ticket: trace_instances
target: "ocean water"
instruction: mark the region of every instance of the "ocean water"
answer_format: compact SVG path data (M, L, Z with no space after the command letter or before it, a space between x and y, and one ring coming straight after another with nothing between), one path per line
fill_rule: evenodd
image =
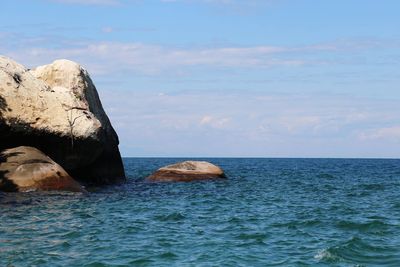
M205 159L221 166L227 172L228 180L187 183L146 183L143 178L159 167L182 160L169 158L156 159L125 158L124 162L128 179L127 184L102 188L92 188L89 195L66 193L41 193L37 192L0 194L0 266L216 266L400 266L400 160L342 159Z

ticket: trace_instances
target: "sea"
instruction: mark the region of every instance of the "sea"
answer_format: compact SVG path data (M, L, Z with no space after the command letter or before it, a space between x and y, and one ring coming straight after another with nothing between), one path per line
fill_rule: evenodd
M0 266L85 266L89 267L116 266L400 266L400 159L300 159L246 158L201 158L224 168L228 179L222 180L181 183L148 183L143 180L159 167L184 160L180 158L123 158L128 180L122 185L99 188L89 188L89 194L56 192L0 193Z

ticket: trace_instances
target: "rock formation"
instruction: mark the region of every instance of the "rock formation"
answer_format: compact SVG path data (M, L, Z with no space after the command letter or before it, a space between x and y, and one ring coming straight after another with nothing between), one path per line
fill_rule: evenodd
M21 146L19 147L5 150L0 153L0 191L23 191L40 190L42 191L57 190L79 192L85 192L82 186L78 183L59 165L50 158L37 149L32 147Z
M159 169L154 173L150 176L146 178L147 181L158 182L185 182L202 180L226 178L226 177L222 169L217 166L205 161L185 161L175 164L166 166Z
M48 65L29 70L9 58L0 56L0 150L24 145L38 148L60 165L75 178L87 184L106 184L124 181L125 177L121 158L118 147L118 138L107 116L104 111L95 87L88 73L77 63L67 60L58 60Z

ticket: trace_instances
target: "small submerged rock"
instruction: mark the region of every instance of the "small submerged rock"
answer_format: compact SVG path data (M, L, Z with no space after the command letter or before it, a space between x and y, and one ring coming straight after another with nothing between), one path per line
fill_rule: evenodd
M21 146L19 147L3 150L0 154L0 191L13 192L34 191L38 190L43 191L49 191L53 190L79 192L85 192L84 188L77 182L59 165L39 150L33 147Z
M208 162L202 161L186 161L166 166L159 169L154 173L150 176L146 178L147 181L156 182L186 182L204 180L213 179L217 179L226 178L223 170L219 167L215 165Z

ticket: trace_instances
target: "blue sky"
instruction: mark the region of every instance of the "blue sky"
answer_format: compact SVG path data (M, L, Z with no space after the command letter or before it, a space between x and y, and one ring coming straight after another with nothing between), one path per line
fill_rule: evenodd
M400 157L400 18L398 14L400 2L393 0L263 0L41 0L33 1L2 1L2 15L0 19L0 53L13 58L28 67L49 63L56 59L65 58L79 62L90 72L100 94L105 108L120 137L122 154L126 156L311 157Z

